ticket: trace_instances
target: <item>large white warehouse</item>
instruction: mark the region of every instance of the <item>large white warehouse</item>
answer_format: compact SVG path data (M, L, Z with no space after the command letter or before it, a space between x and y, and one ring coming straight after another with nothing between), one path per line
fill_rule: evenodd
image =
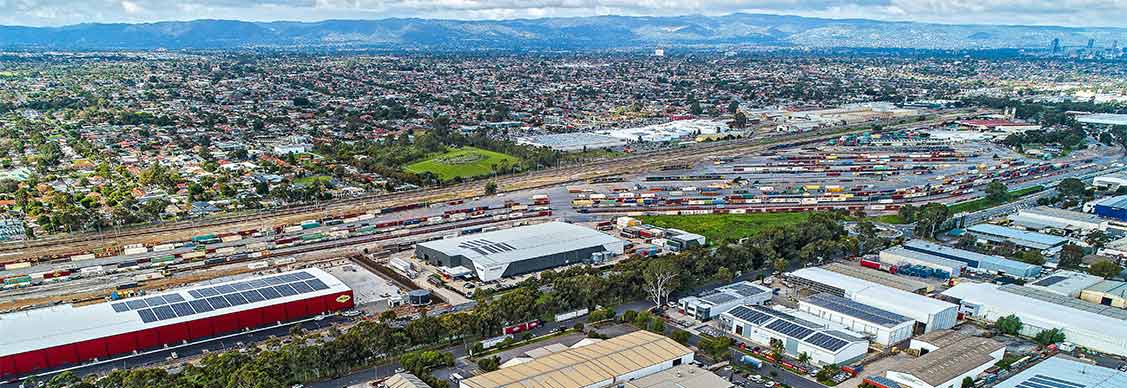
M782 342L784 354L794 357L804 353L810 356L812 362L817 365L846 365L863 358L867 351L869 342L855 333L850 333L843 327L798 311L785 311L758 306L737 306L721 315L719 319L724 330L761 346L768 347L774 341Z
M963 283L943 292L944 296L960 301L962 310L967 316L991 322L1012 314L1020 318L1023 324L1022 335L1034 335L1043 330L1058 328L1064 332L1067 341L1101 352L1127 356L1127 320L1122 319L1121 310L1106 306L1097 305L1046 292L1041 295L1036 295L1037 290L1013 285L1001 286L991 284ZM1054 295L1059 298L1056 303L1052 302ZM1109 310L1097 310L1104 307Z
M913 331L925 332L953 327L957 319L958 307L954 304L844 275L817 267L802 268L789 274L789 279L798 287L804 287L817 292L824 292L839 296L873 307L906 316L915 320L921 326Z
M902 342L911 338L914 325L914 320L905 316L866 305L834 295L825 293L821 293L799 301L799 310L834 323L840 324L852 331L871 335L873 342L885 347Z

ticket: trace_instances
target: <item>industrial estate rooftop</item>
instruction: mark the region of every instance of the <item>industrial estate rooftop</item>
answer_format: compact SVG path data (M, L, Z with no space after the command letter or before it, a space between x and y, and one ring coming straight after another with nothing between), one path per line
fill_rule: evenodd
M911 374L932 386L938 386L993 360L990 354L1004 348L1004 344L991 339L960 334L950 337L949 332L938 331L937 336L946 337L939 348L892 369L893 371ZM920 339L927 342L927 334Z
M646 331L638 331L588 345L555 353L527 362L469 378L462 381L462 386L473 388L514 387L542 387L579 388L614 379L618 376L647 368L692 354L691 350L667 337Z
M564 222L549 222L539 224L468 235L447 239L426 242L417 244L453 256L462 256L478 264L485 265L498 265L511 263L534 257L545 256L578 248L609 244L619 242L617 238L592 229Z
M914 319L891 312L856 302L851 300L826 293L821 293L812 296L806 299L808 303L852 317L868 322L890 328L894 327L905 322L910 322Z
M899 276L879 271L857 266L853 266L835 262L822 266L821 268L846 276L913 293L929 290L930 286L923 282L903 276Z
M82 306L64 305L0 315L0 356L16 354L146 329L211 317L304 299L320 295L329 295L350 290L341 281L320 269L312 268L269 276L197 286L114 302Z
M1057 355L1028 368L1009 378L997 384L994 388L1118 388L1127 387L1127 373L1120 372L1110 368L1106 368L1075 360L1065 356Z
M825 325L805 320L784 312L760 306L748 305L750 306L738 306L730 310L726 314L746 322L810 344L829 351L834 352L851 343L865 340L838 330L829 330Z

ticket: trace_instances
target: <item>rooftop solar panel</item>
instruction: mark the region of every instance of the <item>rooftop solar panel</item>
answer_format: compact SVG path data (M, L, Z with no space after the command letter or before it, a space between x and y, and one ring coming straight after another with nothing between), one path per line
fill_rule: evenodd
M202 313L214 310L206 300L193 300L188 302L193 308L197 313Z
M136 311L141 318L143 322L147 323L154 322L158 320L156 316L151 309L145 309Z
M133 299L135 300L129 300L125 302L131 310L137 310L142 309L148 307L147 302L146 304L144 300L137 299Z
M313 279L316 277L311 274L306 272L298 272L294 274L298 279L302 280L306 280Z
M793 323L785 320L779 319L770 323L765 327L767 328L780 333L800 340L805 338L814 332L813 330Z
M1067 277L1054 275L1054 276L1047 277L1038 281L1032 284L1040 286L1051 286L1067 279Z
M286 282L279 277L275 276L274 277L270 277L262 279L269 285L277 285L285 283Z
M177 293L172 293L174 294L167 294L163 296L165 300L169 303L175 303L184 302L185 300L181 295Z
M248 290L250 291L245 291L240 294L242 296L249 302L252 303L264 300L263 296L259 292L255 290Z
M738 306L729 311L730 314L740 319L756 325L760 325L774 318L773 316L765 313L748 308L744 306Z
M233 286L229 285L220 285L213 288L213 289L220 294L227 294L236 291Z
M281 295L285 296L289 296L296 295L297 291L292 287L288 285L284 284L283 285L275 286L274 289L278 291Z
M194 298L200 299L198 298L202 298L205 296L198 290L192 290L188 291L188 294Z
M307 280L306 283L307 284L314 290L323 290L329 288L324 282L319 279L310 279L312 280Z
M199 293L204 297L213 297L219 295L219 292L214 289L209 287L210 288L204 288L198 289Z
M289 273L287 274L279 275L278 278L279 278L286 282L293 282L299 280L301 280L293 273Z
M836 351L845 346L848 342L823 333L815 333L803 341L830 351Z
M182 303L178 303L170 305L172 309L177 315L182 317L195 314L195 312L191 306L188 303L184 302Z
M291 285L299 294L308 293L313 291L313 290L310 286L303 282L292 283Z
M250 285L254 288L260 288L265 287L269 284L267 282L261 279L254 279L249 282Z
M224 296L232 306L242 305L248 303L247 299L238 293L228 294L224 295Z
M258 290L265 299L273 299L281 297L281 294L275 289L271 287L267 287Z
M911 321L911 319L904 316L834 295L824 293L814 295L808 298L806 302L822 308L860 319L869 322L887 327L891 327L901 323Z
M232 287L239 291L243 291L248 290L253 288L253 286L248 282L238 282L240 283L236 283L232 284Z
M223 308L230 307L230 303L222 297L218 296L205 299L210 303L213 309L218 309Z
M167 304L169 302L166 302L162 296L152 296L154 297L149 297L144 299L146 303L150 306L155 306Z
M112 308L113 308L115 312L122 312L129 311L130 309L126 303L122 302L120 303L116 303L112 304Z
M152 308L153 311L156 315L159 320L163 320L175 318L177 316L170 306L164 305L166 306L159 306Z

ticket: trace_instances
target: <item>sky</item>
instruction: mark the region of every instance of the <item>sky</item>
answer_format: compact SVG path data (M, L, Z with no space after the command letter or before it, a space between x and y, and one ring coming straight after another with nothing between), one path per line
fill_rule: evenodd
M175 20L226 19L257 21L293 20L312 21L331 19L374 19L394 17L409 17L459 19L502 19L605 15L662 16L695 14L718 15L740 12L781 14L833 18L849 18L967 24L1013 24L1127 27L1127 0L765 0L418 0L0 0L0 25L55 26L83 23L148 22Z

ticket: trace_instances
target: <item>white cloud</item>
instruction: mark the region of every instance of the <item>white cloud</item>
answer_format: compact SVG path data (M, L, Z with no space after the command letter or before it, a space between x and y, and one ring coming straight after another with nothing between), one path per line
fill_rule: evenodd
M884 20L906 20L945 23L1033 24L1050 25L1127 27L1127 0L774 0L753 1L741 0L0 0L0 24L19 25L61 25L90 22L143 22L210 18L264 21L279 20L368 19L394 17L469 19L529 18L560 16L625 15L668 15L701 14L715 15L736 12L756 12L837 18L866 18Z

